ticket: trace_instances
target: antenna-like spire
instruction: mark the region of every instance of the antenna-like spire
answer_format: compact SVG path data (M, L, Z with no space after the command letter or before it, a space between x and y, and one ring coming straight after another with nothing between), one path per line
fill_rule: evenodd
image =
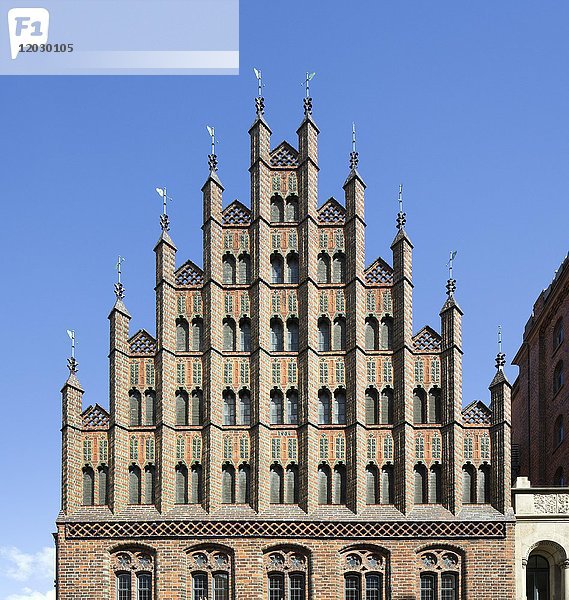
M352 123L352 147L350 155L350 170L356 170L359 162L359 155L356 149L356 128L355 123Z
M208 165L211 172L216 172L218 167L218 161L216 153L216 141L220 141L215 138L215 128L210 126L206 126L208 132L211 138L211 153L208 157Z
M316 74L315 72L306 72L305 83L304 81L305 89L304 108L304 112L306 116L312 114L312 99L310 95L310 83Z
M67 359L67 364L70 374L76 374L78 370L78 363L75 358L75 330L67 330L67 334L71 341L71 356Z
M502 351L502 329L500 324L498 327L498 353L496 359L496 366L497 370L502 370L505 365L505 355Z
M114 289L117 300L123 300L125 296L125 289L121 281L121 265L126 259L119 255L117 262L115 267L117 271L117 281L114 286Z
M169 231L169 218L167 214L167 202L168 200L172 201L172 197L168 196L166 187L162 188L157 187L156 191L163 201L163 212L160 217L160 221L161 227L163 231Z
M449 261L447 264L449 271L449 278L446 286L447 290L447 294L449 297L453 295L456 290L456 281L453 277L453 263L457 253L456 249L455 251L450 251L449 256Z
M405 227L406 221L406 214L403 210L403 186L401 183L399 186L399 193L398 197L399 205L399 210L396 221L397 223L397 228L402 231Z
M260 69L253 68L254 73L258 83L258 88L257 97L255 98L255 102L256 112L257 116L261 116L264 114L265 102L264 98L262 94L262 89L264 85L262 81L262 73Z

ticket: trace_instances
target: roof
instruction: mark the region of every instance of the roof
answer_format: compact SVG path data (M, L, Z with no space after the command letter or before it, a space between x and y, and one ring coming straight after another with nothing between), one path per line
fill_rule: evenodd
M270 163L271 167L298 167L298 151L287 142L285 140L270 152Z
M462 411L462 413L465 424L482 424L486 425L491 423L492 412L482 401L476 400L465 407Z
M99 405L95 404L94 406L90 406L82 413L83 425L84 428L105 428L109 426L110 418L109 413Z
M249 225L251 222L251 210L238 200L235 200L225 208L222 214L222 221L224 225Z
M321 224L344 224L345 220L345 208L335 199L331 196L318 210L318 219Z
M131 354L140 355L153 355L156 351L156 339L145 330L141 329L128 340Z
M203 284L204 277L202 269L196 265L193 261L188 260L174 272L177 286L198 286Z
M379 256L365 271L365 278L366 284L377 285L388 284L392 284L393 280L393 268L381 258Z
M439 352L441 348L441 336L429 326L425 326L413 337L414 349L421 352Z

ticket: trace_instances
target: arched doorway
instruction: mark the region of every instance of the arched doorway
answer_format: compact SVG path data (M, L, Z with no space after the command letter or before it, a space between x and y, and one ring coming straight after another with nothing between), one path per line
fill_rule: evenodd
M550 568L549 561L543 555L536 553L532 553L528 560L526 568L526 584L527 600L551 600L549 583L550 577Z

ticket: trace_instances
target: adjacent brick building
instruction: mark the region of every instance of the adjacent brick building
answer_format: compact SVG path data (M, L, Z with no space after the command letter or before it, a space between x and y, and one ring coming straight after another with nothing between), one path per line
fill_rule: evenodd
M490 388L491 409L477 401L462 409L462 312L454 298L455 282L450 279L441 313L441 334L427 326L413 334L412 244L406 232L404 213L398 215L392 266L380 258L365 267L364 183L357 170L358 155L352 151L343 205L333 198L318 207L318 129L313 119L311 98L306 98L297 149L285 141L272 150L262 99L257 97L255 121L251 127L251 209L235 200L224 209L216 155L209 156L210 173L203 187L203 269L190 260L178 266L166 214L161 218L162 232L156 247L156 338L143 329L131 335L122 285L116 285L117 300L110 314L110 410L97 404L84 410L75 360L70 361L70 376L63 388L62 510L57 521L57 587L59 600L186 600L202 598L221 600L464 599L513 599L513 518L510 506L510 387L502 371L503 355Z
M569 417L569 391L564 382L569 364L569 346L563 332L569 321L569 257L566 257L548 288L541 293L534 304L532 314L525 327L522 344L513 361L519 368L519 375L514 384L512 394L513 421L514 463L515 474L529 478L534 486L569 485L569 442L566 435Z

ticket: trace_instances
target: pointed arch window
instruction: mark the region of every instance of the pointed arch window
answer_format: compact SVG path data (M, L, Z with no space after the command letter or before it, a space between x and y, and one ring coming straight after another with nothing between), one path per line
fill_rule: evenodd
M200 318L194 318L192 321L192 350L196 352L201 352L203 349L203 320Z
M235 321L231 318L227 318L223 320L223 347L224 351L235 351L235 328Z
M83 505L88 506L92 506L94 503L94 470L88 466L83 469Z
M273 253L270 260L271 264L271 283L276 284L280 284L284 283L284 263L282 255L278 253Z
M250 499L250 467L246 464L240 465L238 470L237 493L237 503L241 504L245 504L249 503Z
M430 467L429 474L429 502L439 504L442 502L442 485L441 466L436 464Z
M190 473L191 476L190 485L189 502L193 504L197 504L201 503L202 499L201 495L202 485L202 468L200 464L196 463L192 465Z
M326 318L320 318L318 322L318 348L320 352L330 351L331 347L330 341L330 321Z
M559 415L556 420L554 425L555 435L555 444L558 445L563 441L565 436L564 431L564 424L563 415Z
M560 390L564 383L563 361L559 361L556 366L554 370L553 381L553 392L556 393Z
M298 392L295 390L288 390L286 397L286 424L298 424Z
M331 424L331 396L329 390L320 390L318 396L318 424Z
M381 321L381 349L392 349L393 325L393 320L389 317L384 317Z
M317 282L327 284L325 283L330 283L331 276L330 260L330 256L325 252L323 252L318 255L317 262Z
M345 391L341 390L337 390L334 394L333 411L333 424L346 424L346 398Z
M299 262L298 255L294 252L292 252L287 255L286 262L286 267L287 283L296 284L299 282Z
M339 252L333 255L332 280L333 283L345 283L345 256L343 252Z
M251 262L250 257L248 253L241 253L238 258L238 284L249 284L251 279Z
M242 390L239 394L239 409L238 413L240 425L250 425L251 419L251 409L250 396L248 390Z
M188 471L186 465L182 464L178 464L175 469L175 504L188 504Z
M99 505L108 505L108 467L105 465L103 465L98 468L98 476L99 498Z
M433 388L429 391L428 406L428 413L429 411L428 420L429 423L441 423L442 419L441 400L441 392L440 388Z
M236 264L234 256L230 254L225 254L222 258L222 267L223 283L228 285L232 285L236 283Z
M491 503L490 484L491 480L490 479L491 475L490 466L486 464L484 464L479 467L477 475L478 480L477 483L477 503Z
M299 217L299 206L298 199L294 196L289 196L286 200L285 212L286 222L297 222ZM290 187L289 185L289 190L293 191ZM296 186L294 190L296 192Z
M343 465L337 465L334 467L334 471L333 504L346 504L347 479L346 472L346 467Z
M326 505L332 503L332 490L331 473L329 465L320 465L318 469L318 500L319 504Z
M249 319L244 318L239 321L240 337L239 351L243 352L251 352L251 328Z
M236 416L235 411L236 407L235 402L235 394L231 390L227 390L223 392L223 424L227 426L231 426L236 424Z
M176 393L176 425L184 426L188 424L188 396L186 392L182 390L178 390Z
M270 469L270 503L277 504L283 503L284 488L283 481L283 471L281 465L272 465Z
M365 321L365 346L366 350L375 351L379 350L379 325L377 319L373 317L368 317Z
M553 350L557 349L563 341L564 337L564 333L563 322L562 318L559 318L555 325L553 332Z
M379 504L379 500L380 496L379 491L379 471L375 465L369 465L366 468L366 504Z
M193 390L191 397L191 406L189 415L190 417L190 425L201 425L203 421L203 395L201 390Z
M416 388L413 393L413 407L414 423L418 424L427 422L427 399L425 391L421 388Z
M150 426L155 425L155 417L156 395L153 390L147 390L145 393L145 425Z
M189 349L189 326L187 320L183 318L178 318L176 321L176 350L179 352L187 352Z
M271 336L271 352L282 352L284 348L283 324L281 320L277 318L273 318L270 322Z
M233 466L227 464L222 466L222 503L227 504L231 504L235 503L235 470Z
M284 420L284 408L283 395L280 390L272 390L270 397L270 420L271 424L283 424Z
M475 470L472 464L468 464L463 467L463 503L467 504L476 502L476 481Z
M334 346L334 350L340 350L342 351L346 349L346 321L344 317L336 317L334 320L333 336Z
M368 388L366 391L365 401L366 421L366 425L375 425L379 424L379 406L378 393L375 388Z
M272 223L280 223L284 221L284 206L283 199L279 195L275 195L271 198L270 205L270 214Z
M394 504L394 474L392 465L387 465L382 468L381 475L381 504Z
M130 426L141 426L142 406L142 401L140 392L136 390L131 390L129 394L130 421Z
M284 502L288 504L298 504L298 467L295 465L290 465L286 468L285 475L285 493Z
M297 319L287 319L287 345L286 350L290 352L298 352L299 346L299 327Z
M133 505L141 503L141 472L140 468L136 465L132 465L129 469L129 504L133 504Z
M563 467L558 467L558 468L555 473L554 478L554 484L558 486L565 486L567 485L567 481Z
M144 503L150 505L154 504L155 500L155 469L154 465L146 465L144 471Z
M414 502L418 504L428 503L428 487L426 467L421 464L415 466L414 471Z

